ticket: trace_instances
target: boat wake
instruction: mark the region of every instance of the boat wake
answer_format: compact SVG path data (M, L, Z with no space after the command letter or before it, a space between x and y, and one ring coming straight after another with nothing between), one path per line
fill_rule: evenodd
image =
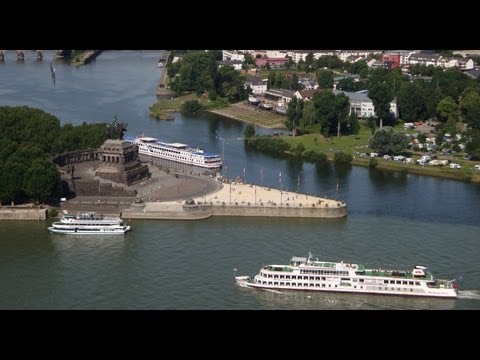
M469 299L480 300L480 290L459 290L458 293L457 298L460 299Z
M279 290L267 289L262 289L262 290L273 293L279 294L283 294L285 292L277 291Z

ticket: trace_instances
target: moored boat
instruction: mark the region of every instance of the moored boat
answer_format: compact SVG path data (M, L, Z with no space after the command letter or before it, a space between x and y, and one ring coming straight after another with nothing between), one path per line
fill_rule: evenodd
M69 234L117 234L121 235L130 230L130 226L125 224L124 220L119 217L114 217L98 215L92 212L81 213L74 215L66 213L65 212L60 221L53 223L51 227L48 228L49 231L54 233Z
M167 143L159 141L157 138L141 136L139 137L125 136L125 140L138 146L139 153L142 154L195 166L206 168L220 168L222 165L222 159L219 154L207 152L199 148L191 148L189 145L180 143Z

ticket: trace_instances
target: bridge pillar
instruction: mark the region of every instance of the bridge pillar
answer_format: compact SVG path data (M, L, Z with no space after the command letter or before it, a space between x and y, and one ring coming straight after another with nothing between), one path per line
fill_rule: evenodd
M43 54L42 50L36 50L36 56L37 60L39 60L43 59Z
M24 60L24 54L23 50L16 50L17 54L17 60Z

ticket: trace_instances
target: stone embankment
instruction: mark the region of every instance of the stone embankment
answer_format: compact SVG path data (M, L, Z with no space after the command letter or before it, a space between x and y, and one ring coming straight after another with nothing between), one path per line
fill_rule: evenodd
M184 201L155 202L137 203L122 211L122 217L129 219L201 219L213 216L245 216L278 217L325 218L342 218L347 216L347 207L344 201L324 198L253 185L231 182L227 182L219 191Z
M0 220L46 220L48 216L48 212L46 208L27 207L21 206L2 206L0 209Z

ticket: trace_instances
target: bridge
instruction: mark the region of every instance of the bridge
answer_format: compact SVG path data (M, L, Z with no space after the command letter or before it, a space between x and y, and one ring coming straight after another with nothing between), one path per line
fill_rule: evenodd
M24 60L27 52L33 53L37 60L42 60L43 58L43 51L45 50L0 50L0 61L4 61L6 52L9 51L14 51L16 52L17 60L21 61ZM68 57L70 56L72 50L55 50L54 53L55 58L59 58Z

